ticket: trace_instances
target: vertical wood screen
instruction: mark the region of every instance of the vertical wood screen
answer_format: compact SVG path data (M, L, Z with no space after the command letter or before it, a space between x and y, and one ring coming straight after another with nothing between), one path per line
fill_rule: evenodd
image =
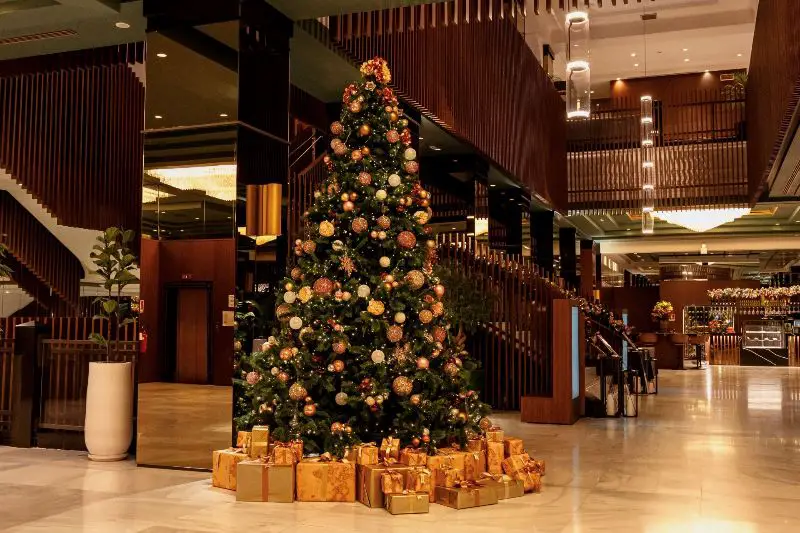
M736 95L714 90L698 90L679 95L666 102L656 102L655 121L656 209L670 209L695 206L734 207L748 205L747 148L744 100ZM634 210L641 208L640 112L639 99L622 98L609 101L588 119L568 121L568 196L570 213L585 213Z
M143 62L144 44L138 43L82 51L33 57L0 62L0 168L12 176L26 191L37 199L62 225L100 230L113 225L136 229L140 227L144 112L144 87L132 67Z
M0 338L0 443L10 431L11 417L11 409L13 374L13 340Z
M398 94L426 116L478 151L533 192L540 194L559 210L566 209L566 192L563 178L566 174L565 121L564 103L524 40L524 10L516 0L456 0L330 18L330 30L316 21L302 21L301 27L334 48L355 64L378 55L388 59L393 75L392 84Z

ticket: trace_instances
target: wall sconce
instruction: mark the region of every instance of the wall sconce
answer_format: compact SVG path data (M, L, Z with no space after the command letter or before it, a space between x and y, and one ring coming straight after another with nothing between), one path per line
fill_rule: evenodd
M281 184L272 183L260 185L247 185L246 194L246 223L245 230L247 236L255 238L257 245L264 244L282 234L281 222L282 188Z

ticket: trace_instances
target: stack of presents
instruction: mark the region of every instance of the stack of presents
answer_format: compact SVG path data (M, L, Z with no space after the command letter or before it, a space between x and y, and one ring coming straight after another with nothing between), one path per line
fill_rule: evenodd
M384 508L393 514L426 513L431 502L458 509L495 504L502 499L521 497L526 493L541 491L541 478L545 472L545 462L534 460L526 453L521 439L506 436L500 428L492 428L482 437L469 440L466 449L440 448L435 455L429 455L423 450L410 447L401 448L398 438L385 438L379 447L375 443L361 444L349 449L344 458L334 458L327 454L304 457L302 441L284 442L270 442L267 426L256 426L249 432L239 432L237 447L213 452L213 486L235 491L239 501L278 502L308 501L359 502L369 507Z

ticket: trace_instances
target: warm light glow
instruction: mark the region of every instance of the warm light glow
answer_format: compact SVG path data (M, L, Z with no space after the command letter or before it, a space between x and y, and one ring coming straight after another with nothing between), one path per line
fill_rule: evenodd
M151 188L145 187L143 188L142 203L149 203L157 201L159 199L163 199L175 196L174 195Z
M476 237L484 234L488 234L489 228L489 222L488 218L476 218L474 223L475 231L475 235Z
M584 71L589 69L589 62L584 60L577 60L567 63L566 70L569 72L577 72Z
M590 113L589 111L581 110L577 110L575 111L571 111L567 113L567 118L588 118L590 117Z
M650 169L655 167L653 166L655 166L653 161L649 161L645 160L647 161L643 161L642 166L645 169Z
M566 14L566 23L580 23L585 22L588 18L588 13L583 11L574 11Z
M696 232L704 232L733 221L740 217L750 213L750 208L723 208L719 209L700 209L677 211L654 211L652 215L666 222L680 226Z
M188 191L190 190L201 191L210 196L220 200L232 202L236 199L236 165L228 164L226 165L214 165L190 167L165 168L146 170L147 174L157 179L162 183L180 190Z
M646 184L642 186L643 190L654 190L654 185L652 184Z
M159 58L166 58L167 56L167 54L162 52L161 53L157 53L156 56Z

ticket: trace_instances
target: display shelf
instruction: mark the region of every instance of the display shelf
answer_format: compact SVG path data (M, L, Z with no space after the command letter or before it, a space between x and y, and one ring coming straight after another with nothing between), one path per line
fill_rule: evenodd
M711 305L689 305L684 307L683 312L683 333L688 334L719 334L734 331L736 310L736 306L731 304L713 304Z
M751 349L760 348L781 349L785 347L785 336L783 330L783 325L781 321L747 321L743 325L742 347Z

